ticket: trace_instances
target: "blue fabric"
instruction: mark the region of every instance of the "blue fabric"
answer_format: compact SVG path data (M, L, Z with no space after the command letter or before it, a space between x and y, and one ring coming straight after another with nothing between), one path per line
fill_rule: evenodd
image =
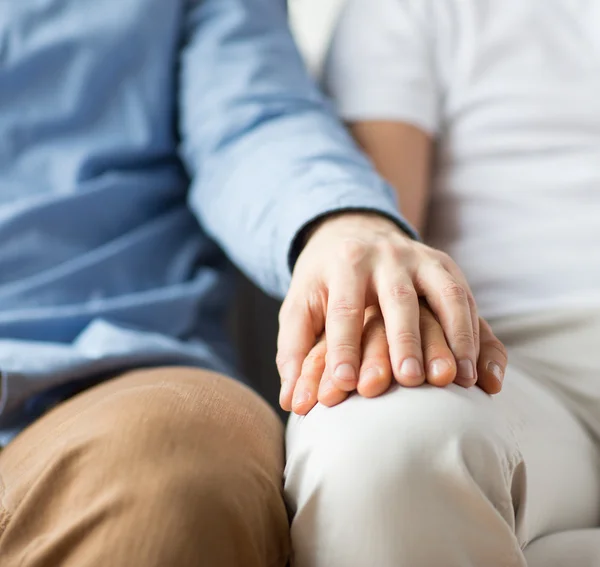
M191 364L234 373L222 325L230 294L230 271L221 249L266 291L281 298L290 282L288 257L294 237L308 222L331 211L358 208L377 210L399 220L392 193L355 149L306 74L287 27L284 0L38 0L0 3L0 367L2 371L0 417L1 443L53 404L83 386L127 368L165 364Z

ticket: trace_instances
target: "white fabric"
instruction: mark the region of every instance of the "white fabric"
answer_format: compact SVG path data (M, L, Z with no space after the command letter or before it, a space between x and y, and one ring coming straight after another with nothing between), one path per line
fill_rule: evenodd
M288 0L291 27L298 45L310 71L317 76L321 74L323 58L329 44L332 28L336 21L345 0Z
M428 241L449 252L465 271L483 314L489 317L577 305L600 305L600 2L592 0L350 0L344 9L326 68L326 84L345 120L385 119L409 122L438 137L440 153L433 187Z
M557 313L495 321L495 330L507 345L511 359L503 392L492 399L478 389L420 387L416 389L395 388L380 398L369 400L355 396L333 409L318 406L305 417L292 417L288 427L285 490L293 516L294 567L587 567L600 566L600 310Z

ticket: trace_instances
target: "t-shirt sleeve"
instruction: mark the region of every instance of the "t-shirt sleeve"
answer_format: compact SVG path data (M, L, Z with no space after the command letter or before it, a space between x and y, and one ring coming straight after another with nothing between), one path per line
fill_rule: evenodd
M434 135L439 127L439 96L435 68L432 26L429 20L425 0L347 0L334 34L325 66L324 84L327 91L332 97L342 118L348 121L373 120L390 120L408 122Z

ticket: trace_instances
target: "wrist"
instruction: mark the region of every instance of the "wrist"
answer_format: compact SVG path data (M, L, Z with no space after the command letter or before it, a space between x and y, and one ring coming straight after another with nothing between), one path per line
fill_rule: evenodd
M345 211L333 213L317 219L306 227L306 230L303 235L302 248L304 248L312 238L324 231L333 230L342 225L346 230L360 232L367 229L387 233L391 231L398 233L409 239L413 238L400 226L396 220L383 213L368 210L366 211Z
M358 233L363 229L374 229L384 232L394 231L410 240L415 238L394 218L382 212L373 210L361 210L355 209L331 212L316 218L308 224L298 233L290 251L289 261L292 272L298 258L306 246L317 234L341 224L347 227L353 227Z

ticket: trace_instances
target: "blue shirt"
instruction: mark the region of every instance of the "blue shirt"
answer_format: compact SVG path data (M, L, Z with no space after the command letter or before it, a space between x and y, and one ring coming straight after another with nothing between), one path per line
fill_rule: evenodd
M307 76L288 29L284 0L8 0L0 2L0 367L1 371L0 444L41 414L50 405L83 386L131 367L185 363L232 373L221 329L229 295L229 271L221 249L267 292L283 297L291 279L288 258L293 239L306 224L331 211L356 208L373 209L398 219L392 193L359 154Z

